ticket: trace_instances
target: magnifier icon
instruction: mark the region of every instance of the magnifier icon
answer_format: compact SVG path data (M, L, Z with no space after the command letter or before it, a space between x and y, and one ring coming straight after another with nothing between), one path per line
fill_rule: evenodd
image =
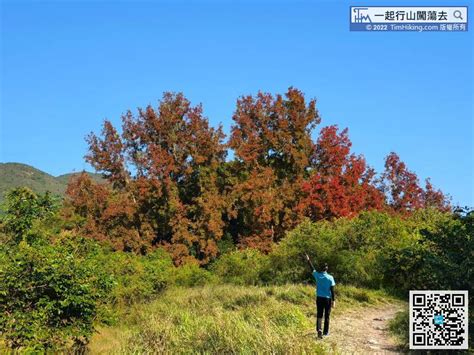
M457 19L463 20L461 11L459 10L455 10L453 13L453 17Z

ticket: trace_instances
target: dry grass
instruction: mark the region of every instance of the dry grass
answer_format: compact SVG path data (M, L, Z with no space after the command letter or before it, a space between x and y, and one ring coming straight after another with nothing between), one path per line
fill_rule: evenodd
M299 285L256 287L225 285L215 285L192 288L174 288L167 291L156 301L146 304L136 305L121 312L120 321L115 327L103 328L93 337L89 348L92 353L171 353L175 354L198 353L247 353L300 354L304 353L319 354L336 352L325 343L315 341L314 332L314 289L309 286ZM387 295L381 292L371 291L350 287L338 286L339 301L335 310L335 315L347 308L369 303L376 304L392 301Z

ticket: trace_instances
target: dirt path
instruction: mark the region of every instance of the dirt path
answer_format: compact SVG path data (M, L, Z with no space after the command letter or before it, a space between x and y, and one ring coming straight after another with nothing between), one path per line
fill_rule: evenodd
M368 353L375 354L392 354L399 353L395 340L390 334L388 330L388 321L394 317L396 313L402 309L402 306L397 304L388 304L386 305L369 307L364 309L359 308L337 312L331 320L330 336L321 341L328 343L329 347L343 354L364 354Z

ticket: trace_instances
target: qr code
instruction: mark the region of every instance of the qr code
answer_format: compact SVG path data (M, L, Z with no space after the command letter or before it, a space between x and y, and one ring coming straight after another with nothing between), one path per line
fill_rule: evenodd
M409 327L410 345L410 349L424 349L428 350L437 349L468 349L468 291L410 291L410 297L409 301L410 311Z

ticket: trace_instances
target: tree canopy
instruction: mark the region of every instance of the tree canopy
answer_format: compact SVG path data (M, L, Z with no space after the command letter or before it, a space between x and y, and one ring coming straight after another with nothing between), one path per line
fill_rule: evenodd
M289 231L305 218L315 221L355 216L362 211L371 210L387 211L402 215L412 214L417 209L429 206L445 211L450 209L449 201L441 191L434 188L428 178L425 188L421 187L415 173L411 172L394 152L387 156L384 170L380 175L367 165L364 156L352 153L348 129L339 130L337 126L322 127L315 142L312 138L313 131L321 122L315 99L308 100L302 92L291 87L284 95L265 93L240 97L236 103L230 135L227 142L221 126L212 128L200 105L194 106L180 93L165 93L156 108L149 106L133 114L130 110L122 116L121 130L105 119L101 135L91 133L87 138L89 149L86 159L108 182L101 185L82 175L71 182L67 191L67 203L63 213L70 216L76 215L76 227L92 237L110 244L115 248L145 254L160 245L170 252L176 264L192 262L206 264L219 254L219 243L224 236L236 246L256 248L266 253ZM226 159L229 151L233 153L233 159Z

